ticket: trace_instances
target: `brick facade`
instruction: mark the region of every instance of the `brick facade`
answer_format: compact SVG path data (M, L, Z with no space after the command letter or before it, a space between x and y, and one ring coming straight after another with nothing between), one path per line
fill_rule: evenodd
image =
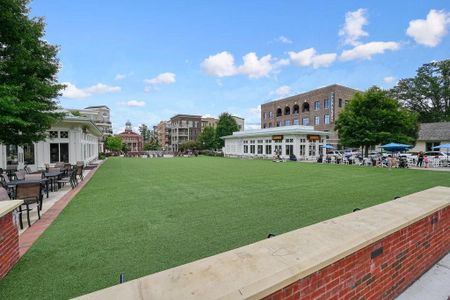
M337 135L334 131L334 124L339 114L348 102L358 90L338 85L335 84L286 98L262 104L261 107L261 128L277 127L291 125L305 125L314 126L314 130L326 131L330 132L330 137L329 142L336 145L338 141ZM318 119L318 124L316 124L316 116Z
M447 207L402 229L296 282L264 298L268 300L295 299L392 299L396 297L446 254L450 251L450 206Z
M15 265L19 258L19 243L18 230L13 221L12 211L0 218L0 279L4 277L14 265Z

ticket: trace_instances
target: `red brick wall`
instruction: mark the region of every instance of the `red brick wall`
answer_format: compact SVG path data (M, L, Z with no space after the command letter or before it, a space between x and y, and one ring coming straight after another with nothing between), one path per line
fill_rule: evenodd
M393 299L417 279L441 258L450 251L450 207L447 207L360 250L266 297L267 300L292 299Z
M11 212L0 218L0 279L3 278L19 259L19 244L18 231L16 227L13 222L12 213Z

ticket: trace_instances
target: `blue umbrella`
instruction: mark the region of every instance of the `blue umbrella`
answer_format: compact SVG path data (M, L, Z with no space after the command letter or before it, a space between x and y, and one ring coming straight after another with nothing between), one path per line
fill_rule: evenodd
M322 147L325 149L333 149L335 148L331 145L327 144Z
M395 143L389 143L380 147L384 149L384 150L392 152L404 151L413 147L410 145Z
M450 143L448 144L439 145L434 147L432 148L434 149L438 149L443 148L446 149L444 148L449 149L450 149Z

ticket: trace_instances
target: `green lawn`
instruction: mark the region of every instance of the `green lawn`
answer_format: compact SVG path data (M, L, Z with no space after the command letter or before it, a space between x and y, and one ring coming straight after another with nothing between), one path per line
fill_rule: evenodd
M438 185L450 186L450 172L429 172L417 170L388 169L335 165L324 165L301 163L274 163L270 161L200 157L196 158L150 159L119 158L108 159L88 184L70 203L57 219L0 284L0 299L62 299L80 295L118 283L120 272L125 272L126 279L129 280L264 239L268 233L282 233L350 212L356 207L363 208Z

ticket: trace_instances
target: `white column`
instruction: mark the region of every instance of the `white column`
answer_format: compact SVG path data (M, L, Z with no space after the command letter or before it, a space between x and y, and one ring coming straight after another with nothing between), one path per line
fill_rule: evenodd
M2 144L0 144L0 168L6 169L6 146L5 146Z

